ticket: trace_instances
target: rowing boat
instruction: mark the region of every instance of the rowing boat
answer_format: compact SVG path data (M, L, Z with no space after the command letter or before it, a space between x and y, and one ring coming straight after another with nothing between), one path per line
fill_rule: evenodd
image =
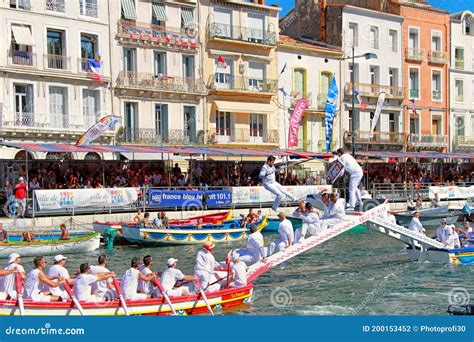
M413 246L407 246L406 251L408 256L411 261L427 261L437 263L444 263L458 265L468 265L474 263L474 247L469 247L453 249L447 249L443 248L439 249L434 248L422 249L417 245L414 249Z
M7 258L10 253L17 253L24 257L30 256L63 254L72 253L81 253L98 249L100 244L100 234L94 233L91 234L72 238L68 240L48 239L50 240L36 240L31 242L17 241L0 244L0 258Z
M256 225L260 231L268 224L266 216L259 221L248 225L242 228L242 219L238 219L226 221L220 224L212 224L204 225L199 229L192 225L186 226L172 226L169 228L141 228L136 226L122 225L122 231L123 237L128 241L134 244L145 245L172 245L195 244L201 244L205 241L209 241L217 243L239 241L247 238L249 231L250 225Z
M449 211L447 206L442 206L442 207L419 210L420 216L420 220L422 224L425 228L435 227L439 226L441 219L446 219L447 224L455 224L462 212L458 211ZM405 211L401 212L395 213L396 220L399 224L404 226L408 226L410 222L413 217L415 211Z

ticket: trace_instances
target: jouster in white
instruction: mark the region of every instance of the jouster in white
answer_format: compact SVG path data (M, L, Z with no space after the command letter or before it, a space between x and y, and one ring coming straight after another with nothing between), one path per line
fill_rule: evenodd
M266 254L264 244L264 239L262 234L260 233L255 225L250 227L250 234L248 238L246 248L241 248L233 251L238 254L240 259L240 262L244 263L248 266L256 263L264 258Z
M363 177L363 171L361 167L352 155L346 152L342 148L337 150L337 155L339 160L343 165L346 172L350 175L349 192L349 196L348 209L353 210L356 205L362 205L361 194L359 188L360 183Z
M448 234L449 234L445 242L445 246L449 249L459 248L462 246L461 245L458 233L454 230L454 226L449 226L448 229Z
M327 207L328 207L327 211L320 217L321 223L321 230L325 230L328 228L338 224L343 221L345 214L345 203L344 199L339 199L336 193L332 193L327 196L329 196L328 203Z
M279 212L279 207L281 202L286 195L291 201L296 201L296 198L277 182L276 181L275 175L277 171L276 167L274 165L276 157L272 156L269 156L266 163L262 167L259 176L263 183L264 188L269 191L276 196L275 200L273 204L272 208L275 212Z
M203 289L205 289L210 292L212 292L220 289L220 284L214 284L210 286L211 275L213 274L215 270L220 270L221 268L220 264L216 261L212 252L215 245L214 243L208 241L204 243L204 244L202 249L196 254L194 273L197 277Z
M445 243L447 240L449 236L449 227L451 227L446 224L446 220L442 219L444 220L441 220L441 225L438 229L437 227L436 236L436 240L440 242Z
M278 228L279 238L275 241L271 242L268 248L268 254L269 256L275 253L275 252L279 252L292 245L294 241L294 233L292 223L286 218L286 214L283 212L278 213L278 218L280 219L279 230Z
M57 276L47 276L42 272L46 266L46 262L43 256L36 256L33 261L35 268L27 273L25 281L24 290L24 298L42 302L57 301L63 299L57 296L51 295L47 292L42 291L41 287L44 286L51 288L57 287L61 285L65 282L64 278ZM54 282L51 280L57 280Z
M415 212L414 216L410 222L408 228L409 229L415 232L422 234L424 234L425 230L425 229L422 225L421 221L419 220L420 214L417 212Z
M102 281L110 277L116 276L113 272L108 272L97 275L90 274L91 269L87 263L80 264L79 270L80 274L74 279L73 285L74 293L77 299L81 301L94 301L92 302L102 301L104 298L98 295L92 293L92 285L99 281Z
M305 239L307 234L310 236L314 236L321 230L320 221L319 215L313 210L311 203L306 203L304 206L305 211L298 210L293 213L293 216L300 218L302 221L302 227L296 230L295 235L295 243L301 243Z
M246 285L247 283L247 268L245 263L238 259L240 258L238 254L234 252L232 257L233 261L233 263L231 267L231 276L232 280L229 285L229 286L234 288L237 287L241 287Z
M136 257L132 258L131 267L125 271L121 279L121 287L123 294L124 298L128 300L140 300L145 299L149 297L149 295L142 293L138 293L138 280L150 281L156 276L154 273L147 275L142 274L139 270L140 260Z
M10 298L15 299L17 298L16 285L16 275L12 273L3 277L0 277L0 292L4 293ZM22 280L24 280L26 276L25 271L23 267L20 263L21 263L20 255L16 253L10 253L8 261L8 265L3 269L6 271L11 271L15 270L19 273Z
M178 260L173 258L169 258L167 262L167 268L162 274L160 279L162 286L164 290L168 296L181 296L189 294L189 290L186 286L182 286L175 288L175 284L179 281L193 281L196 277L192 275L184 275L180 270L176 268L176 263Z
M92 284L92 293L97 296L104 298L108 300L112 300L116 298L116 292L114 288L112 278L108 278L101 281L98 281ZM106 273L111 271L107 267L108 262L108 258L104 253L98 257L98 265L90 265L90 274L96 275L100 275L102 273Z
M62 255L56 255L54 258L54 265L49 268L47 274L48 277L58 277L62 278L71 285L73 284L68 271L65 267L66 260L67 258ZM49 291L50 291L52 295L61 297L61 298L66 300L70 298L63 285L58 286L60 287L49 287Z

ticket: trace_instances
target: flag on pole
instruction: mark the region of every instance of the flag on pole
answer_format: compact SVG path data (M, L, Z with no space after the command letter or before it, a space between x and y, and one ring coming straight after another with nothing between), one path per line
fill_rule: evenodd
M195 36L191 36L190 39L190 43L192 47L196 47L197 45L197 40Z
M325 119L326 146L328 152L331 150L331 145L334 119L336 115L337 105L337 100L339 93L338 89L335 75L334 74L329 87L327 101L326 100Z
M90 77L98 82L103 82L103 76L100 72L99 70L101 67L101 59L100 55L94 59L89 59L87 60L89 73Z
M309 100L302 98L296 104L293 112L290 119L289 129L288 142L288 147L291 148L298 145L298 134L301 120L305 111L309 104Z
M386 93L385 92L381 92L379 95L377 102L376 108L372 122L371 128L369 136L372 138L376 125L380 116L381 111L383 107L386 95Z
M217 63L217 67L222 69L226 69L227 67L227 65L225 59L220 55L218 55Z
M121 122L121 118L113 115L107 115L99 120L94 124L80 137L76 143L76 146L87 145L91 143L98 138L104 133L108 131L113 129L115 125Z
M410 110L411 109L413 114L416 115L417 113L415 105L415 99L409 99L410 106Z
M356 89L354 91L354 95L358 100L359 103L361 107L361 109L367 109L367 103L363 100L361 94L360 96L360 92Z
M282 94L284 97L290 96L289 95L284 88L285 87L282 87L278 89Z
M285 63L281 71L280 72L279 76L281 76L285 71L287 67L287 63Z
M155 35L158 43L161 43L162 39L162 36L160 32L156 31L155 30Z

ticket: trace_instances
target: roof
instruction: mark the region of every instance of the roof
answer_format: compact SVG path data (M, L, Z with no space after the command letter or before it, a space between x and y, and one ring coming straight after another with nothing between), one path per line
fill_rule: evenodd
M325 46L310 43L281 34L279 36L279 40L278 44L283 46L296 49L309 50L316 52L324 53L324 52L336 54L342 54L342 50L338 48L333 48ZM325 44L322 41L321 44Z
M461 21L466 15L470 16L474 16L474 14L469 10L465 10L465 11L454 13L450 15L451 19L451 20L456 21L456 20Z
M406 7L423 10L434 12L436 12L440 14L450 14L447 11L432 7L424 1L419 3L409 2L396 2L392 1L392 4L398 5L402 7Z

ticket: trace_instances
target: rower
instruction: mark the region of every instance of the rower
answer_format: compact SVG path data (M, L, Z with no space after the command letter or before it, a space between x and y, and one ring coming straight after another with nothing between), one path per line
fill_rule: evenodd
M296 201L296 198L277 182L276 183L275 174L277 171L274 165L276 158L273 156L269 156L266 163L263 165L259 174L259 178L263 181L263 185L265 189L269 191L276 196L275 200L273 204L272 208L275 212L279 212L279 207L282 200L286 195L291 201Z
M68 271L65 267L66 262L67 258L60 254L54 257L54 265L49 268L47 274L50 277L59 277L65 280L69 285L73 285L73 280L70 276ZM61 297L61 298L66 300L70 298L63 285L58 287L54 286L49 288L50 292L55 296Z
M323 231L330 227L339 224L343 220L345 215L344 204L344 199L338 197L336 193L332 193L328 195L328 202L327 211L320 217L321 223L321 230Z
M0 293L5 293L9 299L17 299L16 286L16 280L14 274L7 274L3 279L3 281L0 281ZM4 271L12 271L18 273L23 281L26 277L24 268L21 264L21 256L16 253L11 253L8 258L8 266L4 267Z
M359 185L363 177L363 171L361 167L354 157L350 154L345 152L344 148L340 148L336 151L337 155L337 158L343 165L346 172L350 175L349 192L349 200L347 204L347 210L354 210L355 206L362 204L361 196L359 188Z
M293 217L297 218L301 218L305 212L306 211L305 206L305 201L303 200L299 200L297 210L296 208L292 214Z
M110 301L116 299L116 291L113 284L112 278L109 278L99 281L94 282L92 285L92 293L95 295ZM103 254L98 257L98 265L91 265L90 274L97 275L110 272L110 271L107 267L108 263L108 259L107 255Z
M140 226L143 228L150 228L151 226L150 217L150 213L145 213L144 216L140 222Z
M152 273L147 275L142 274L139 270L140 263L140 259L137 257L133 257L131 261L131 267L125 271L122 277L121 286L124 298L127 300L141 300L149 298L150 296L144 293L137 293L138 285L138 281L141 280L149 282L156 277L156 273Z
M35 240L34 236L34 232L32 231L22 232L22 241L27 242L31 242Z
M44 270L46 266L46 259L42 256L36 256L33 261L35 268L27 273L25 281L24 292L24 299L30 299L34 301L45 302L53 302L62 301L63 298L59 297L61 296L52 295L50 291L41 291L39 287L43 284L47 287L52 288L56 288L65 283L64 277L58 276L48 276L44 274Z
M138 291L139 293L143 293L147 295L156 297L156 293L157 294L155 289L149 281L145 281L141 279L139 280L138 281ZM153 260L151 255L147 255L143 257L143 263L140 267L140 271L143 275L147 276L153 273L151 269L153 265Z
M4 230L3 223L0 223L0 243L7 243L8 241L8 234L6 230Z
M170 257L167 261L167 269L163 272L161 276L160 281L164 290L167 295L176 297L177 296L184 296L189 294L189 290L186 286L182 286L175 288L174 287L177 281L194 281L197 277L193 275L184 275L180 270L176 268L176 264L178 260Z
M138 224L142 221L143 218L141 209L138 209L136 214L133 219L134 222Z
M421 234L425 234L425 228L423 227L419 218L420 216L419 212L415 212L413 217L409 224L408 229Z
M207 241L203 244L203 248L197 253L195 263L194 273L199 280L203 289L210 292L216 291L220 289L220 285L216 284L210 285L211 277L215 270L223 270L219 263L215 259L213 253L213 248L215 247L215 243Z
M64 223L60 225L61 235L59 239L60 240L69 240L70 238L70 234L68 230L67 229L66 225Z
M264 244L264 239L261 233L258 229L256 225L250 226L250 233L247 241L246 248L241 248L234 251L234 253L239 255L240 261L244 263L248 266L252 265L259 261L265 261L265 256L266 254Z
M115 272L108 272L95 274L91 274L91 268L88 263L82 263L79 268L80 273L75 279L73 283L74 285L74 293L77 299L81 301L98 302L104 301L104 297L92 292L92 285L105 280L115 276Z
M281 211L278 215L280 222L278 232L280 235L278 240L271 242L268 248L268 256L274 254L275 250L278 252L282 251L286 248L292 245L294 240L294 235L292 223L286 218L286 214Z
M233 263L231 267L231 281L229 285L231 288L242 287L246 285L247 285L247 267L245 263L240 260L240 258L239 254L234 252L232 255L232 259Z
M305 203L305 211L301 217L303 223L302 228L296 230L295 235L295 243L301 243L306 237L307 232L311 236L313 236L320 232L321 228L321 224L320 219L318 213L314 211L311 203Z

